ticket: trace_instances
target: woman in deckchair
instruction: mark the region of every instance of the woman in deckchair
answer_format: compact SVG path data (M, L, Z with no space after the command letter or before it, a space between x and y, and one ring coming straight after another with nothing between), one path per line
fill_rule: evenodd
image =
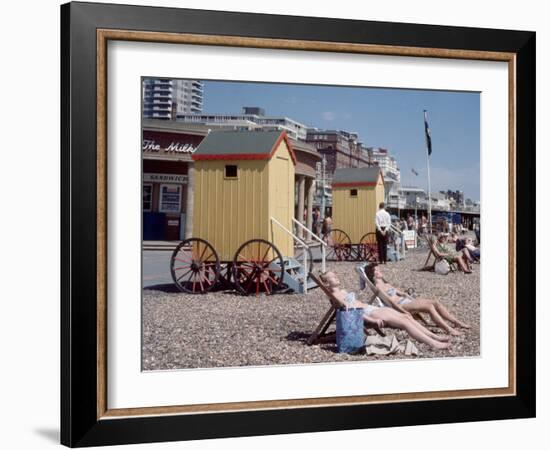
M374 262L365 266L365 272L367 276L371 281L380 291L384 292L391 303L392 307L400 311L404 310L410 314L419 313L425 313L429 314L432 320L442 329L451 335L458 336L464 334L456 330L447 324L446 320L458 327L469 329L470 326L454 317L438 300L423 298L413 298L403 291L398 289L385 281L382 271Z
M337 276L332 272L326 272L320 276L321 280L327 284L332 294L339 300L347 305L351 308L364 308L364 321L383 327L389 327L404 330L413 338L420 342L427 344L436 349L445 349L449 347L448 338L431 332L414 320L410 314L404 314L387 307L379 307L361 302L355 299L355 294L352 292L348 292L340 287L340 282Z
M435 247L436 249L447 262L452 263L456 262L462 271L466 274L472 273L471 269L469 265L469 260L473 260L472 259L467 249L463 249L459 253L447 246L447 233L441 233L438 237Z

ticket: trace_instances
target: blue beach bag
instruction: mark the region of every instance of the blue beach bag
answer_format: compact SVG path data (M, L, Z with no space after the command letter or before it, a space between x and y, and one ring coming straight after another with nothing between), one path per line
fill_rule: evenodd
M336 311L336 341L338 353L350 353L350 354L359 352L365 346L365 337L363 321L364 312L363 308L343 308Z

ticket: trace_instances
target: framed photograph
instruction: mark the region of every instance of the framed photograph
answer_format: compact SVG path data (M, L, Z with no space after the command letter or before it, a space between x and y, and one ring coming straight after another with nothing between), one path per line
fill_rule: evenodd
M535 417L535 292L534 249L535 183L535 36L532 32L71 2L61 7L62 214L61 381L61 442L74 447Z

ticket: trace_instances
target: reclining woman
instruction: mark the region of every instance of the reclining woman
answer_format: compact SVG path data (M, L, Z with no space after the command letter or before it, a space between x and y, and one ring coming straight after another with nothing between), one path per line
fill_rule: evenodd
M340 287L340 282L337 276L332 272L326 272L320 276L321 280L328 285L331 292L337 299L346 304L351 308L364 308L364 320L369 323L377 325L381 328L388 327L404 330L413 338L420 342L427 344L436 349L444 349L449 348L448 337L435 334L425 328L411 317L410 313L402 313L387 307L379 307L361 302L355 299L355 294L352 292L348 292Z
M454 329L445 322L448 321L454 325L468 330L470 326L459 320L448 311L438 300L423 298L412 298L405 292L398 289L385 281L382 271L374 262L365 266L365 273L370 280L378 289L386 294L391 303L391 306L398 311L412 314L417 313L428 313L435 324L449 334L456 336L463 335L463 333Z
M455 247L456 251L463 251L464 248L468 252L464 252L468 257L469 262L478 261L480 260L480 249L474 246L472 238L468 237L459 238L455 237L453 241L453 235L451 234L450 242L455 242Z
M469 237L465 239L464 247L468 250L470 256L475 260L480 260L480 249L474 246L472 238Z
M435 247L436 249L447 262L452 263L456 262L464 273L468 274L472 273L471 269L469 265L469 260L471 260L471 256L469 255L468 250L464 248L462 251L458 252L448 246L447 245L447 233L441 233L438 237Z

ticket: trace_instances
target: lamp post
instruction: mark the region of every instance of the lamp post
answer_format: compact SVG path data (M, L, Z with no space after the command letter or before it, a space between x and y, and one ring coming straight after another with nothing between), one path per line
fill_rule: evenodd
M418 200L418 196L416 196L415 199L415 222L417 228L418 220L417 214Z
M322 183L321 190L322 194L321 205L321 219L324 220L325 216L326 200L325 196L326 180L326 159L324 154L322 159L321 166L321 185Z

